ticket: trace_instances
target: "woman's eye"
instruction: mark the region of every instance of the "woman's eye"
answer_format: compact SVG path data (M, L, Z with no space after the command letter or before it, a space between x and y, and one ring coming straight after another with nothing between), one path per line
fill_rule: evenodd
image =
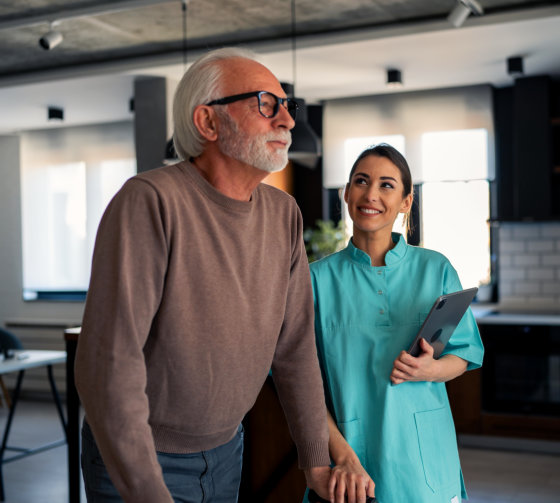
M367 183L367 180L365 178L361 178L359 177L355 179L355 184L358 185L363 185Z
M391 189L395 187L390 183L388 182L384 182L380 185L384 188L391 188Z

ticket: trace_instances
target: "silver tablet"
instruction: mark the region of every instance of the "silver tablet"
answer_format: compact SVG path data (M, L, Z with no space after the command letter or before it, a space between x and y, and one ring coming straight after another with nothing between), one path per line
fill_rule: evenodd
M408 352L413 356L418 356L421 352L419 343L422 337L434 348L434 359L439 358L456 327L461 320L477 292L477 287L439 296L435 301L426 319L422 325L417 335Z

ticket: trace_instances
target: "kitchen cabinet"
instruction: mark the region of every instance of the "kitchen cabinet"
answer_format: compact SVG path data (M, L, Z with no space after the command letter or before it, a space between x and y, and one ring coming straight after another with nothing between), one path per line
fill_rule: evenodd
M448 383L448 393L458 433L560 441L560 316L528 314L498 315L485 316L477 319L485 349L485 355L482 369L470 372Z
M496 209L492 219L511 221L560 219L560 135L559 84L546 76L517 78L513 87L494 90L494 107L496 150L496 178L494 192L497 198Z

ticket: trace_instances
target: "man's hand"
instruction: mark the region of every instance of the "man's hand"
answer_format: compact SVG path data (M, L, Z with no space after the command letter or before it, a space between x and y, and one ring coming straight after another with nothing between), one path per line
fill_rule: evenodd
M331 475L331 470L329 466L321 466L303 470L306 478L307 486L312 489L323 499L329 500L329 486L328 486Z

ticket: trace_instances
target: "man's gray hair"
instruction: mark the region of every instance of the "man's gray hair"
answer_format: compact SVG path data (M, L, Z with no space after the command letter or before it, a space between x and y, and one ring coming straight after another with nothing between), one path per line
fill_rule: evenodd
M199 105L221 98L221 69L217 62L227 59L240 58L256 60L256 55L249 50L237 48L222 48L208 53L197 59L183 76L177 87L173 102L173 111L174 131L173 138L175 149L180 158L187 159L199 156L203 151L205 140L199 132L194 123L193 118L194 109Z

